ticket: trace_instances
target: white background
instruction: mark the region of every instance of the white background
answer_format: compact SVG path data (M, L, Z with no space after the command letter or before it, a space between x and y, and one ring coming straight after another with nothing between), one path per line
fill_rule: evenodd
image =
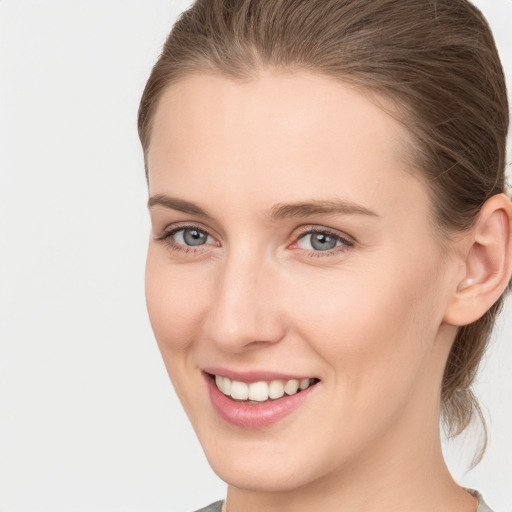
M0 0L0 329L0 509L4 512L180 511L194 509L224 496L224 486L211 471L170 386L146 317L143 290L144 257L149 229L142 155L136 134L136 110L145 80L176 15L188 5L189 1L155 0ZM456 477L464 484L480 489L498 512L512 511L512 307L508 304L477 389L491 418L490 443L486 457L477 469L464 475L474 443L470 440L447 447L448 459ZM476 2L490 18L510 82L512 67L512 0L481 0Z

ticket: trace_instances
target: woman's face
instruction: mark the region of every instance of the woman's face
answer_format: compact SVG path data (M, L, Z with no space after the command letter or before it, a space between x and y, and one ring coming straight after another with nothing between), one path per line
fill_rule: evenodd
M146 291L150 319L170 377L209 460L220 477L236 487L257 490L286 490L357 471L401 454L413 459L437 431L440 383L454 328L442 323L457 266L441 250L429 214L429 197L424 183L412 174L405 157L407 137L401 125L353 88L325 77L303 73L269 73L248 82L234 82L221 76L199 75L186 78L165 92L156 113L148 157L152 229L147 260Z

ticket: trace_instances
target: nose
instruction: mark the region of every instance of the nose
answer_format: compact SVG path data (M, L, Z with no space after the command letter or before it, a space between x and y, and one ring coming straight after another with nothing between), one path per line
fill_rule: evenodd
M239 353L264 347L277 342L283 338L285 331L284 319L279 307L278 272L264 257L241 250L229 254L219 265L213 289L214 293L203 325L207 339L224 352Z

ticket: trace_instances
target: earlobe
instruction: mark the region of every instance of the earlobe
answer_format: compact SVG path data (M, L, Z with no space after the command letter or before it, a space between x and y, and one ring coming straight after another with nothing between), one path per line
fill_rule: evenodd
M469 324L479 319L501 296L508 284L512 271L512 201L504 194L499 194L490 198L483 206L473 228L464 239L466 249L462 252L464 275L455 282L455 289L446 312L444 320L448 324L460 326Z

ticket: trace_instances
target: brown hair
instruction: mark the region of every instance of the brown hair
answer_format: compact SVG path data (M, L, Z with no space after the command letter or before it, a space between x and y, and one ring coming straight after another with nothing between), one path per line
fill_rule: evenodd
M395 115L407 128L412 136L414 165L424 176L432 197L432 216L443 237L471 228L484 202L505 189L506 138L509 120L505 79L491 31L482 14L466 0L197 0L177 21L148 80L140 104L138 122L139 135L146 155L149 147L152 121L163 91L182 77L196 73L217 72L236 80L253 78L263 69L307 70L360 86L391 99L396 107ZM481 419L485 430L482 413L471 387L503 300L503 296L481 319L458 330L445 370L442 387L443 416L449 435L457 435L465 429L475 415Z

